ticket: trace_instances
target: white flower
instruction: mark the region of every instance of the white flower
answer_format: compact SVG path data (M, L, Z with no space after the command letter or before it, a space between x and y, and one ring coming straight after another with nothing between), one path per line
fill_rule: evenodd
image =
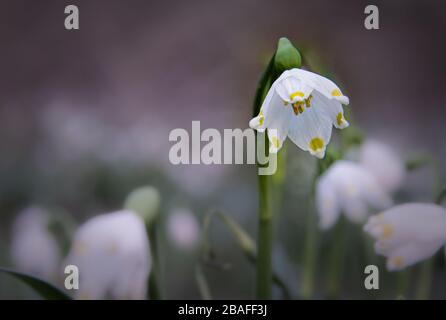
M30 207L20 212L14 222L12 228L11 251L11 256L13 264L20 270L43 278L47 280L57 280L59 265L61 258L59 248L55 238L48 229L49 219L48 213L41 208L37 207Z
M319 216L319 226L323 229L327 229L333 226L342 212L352 221L357 223L362 222L366 219L369 206L380 210L388 207L393 203L388 194L382 190L376 180L366 169L354 162L343 160L335 162L317 181L316 192L316 205Z
M440 206L432 204L414 203L409 203L396 206L380 214L370 217L367 223L364 227L364 230L376 239L375 248L376 252L387 257L387 267L390 271L402 269L430 257L446 243L446 209Z
M197 244L199 237L199 226L196 218L189 210L185 209L177 209L168 216L168 221L167 226L168 230L168 234L173 243L179 247L179 248L188 250L194 248Z
M262 132L267 128L270 145L270 152L278 152L287 136L301 149L309 152L319 158L324 158L326 146L331 138L332 124L337 128L346 128L348 124L344 117L342 104L347 105L349 100L332 81L314 73L304 70L295 68L284 72L272 85L262 105L259 115L250 121L250 127Z
M150 250L144 222L138 215L131 211L126 210L117 212L100 215L91 219L79 227L75 235L72 247L66 261L66 265L71 264L76 265L79 270L79 288L76 292L76 299L102 299L106 298L121 299L145 299L147 280L151 267Z
M384 189L389 192L395 192L401 185L405 175L405 167L403 162L397 153L387 145L374 140L367 140L362 145L360 149L359 160L362 165L373 174Z

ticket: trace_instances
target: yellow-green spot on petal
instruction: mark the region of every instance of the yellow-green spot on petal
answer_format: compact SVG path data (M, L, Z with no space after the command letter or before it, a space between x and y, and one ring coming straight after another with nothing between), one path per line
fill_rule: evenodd
M391 225L387 224L383 224L382 227L382 238L388 238L392 236L394 232L394 231Z
M335 89L331 92L332 96L337 97L338 97L342 96L342 94L340 90L339 89Z
M287 103L289 102L284 100L283 102L284 106L288 106L289 103Z
M118 247L116 243L111 243L111 244L107 246L106 250L107 254L112 255L113 255L118 252Z
M393 258L392 257L391 263L394 267L399 268L403 266L404 264L404 258L400 256L398 256Z
M259 116L259 122L260 126L262 126L264 122L264 116L262 111L260 111Z
M297 92L294 92L290 94L290 98L291 100L295 98L295 97L299 97L303 98L305 95L304 93L300 91L295 91Z
M77 243L76 243L74 247L74 251L79 255L83 255L83 254L87 253L88 249L88 245L85 242L81 241Z
M272 136L271 141L274 147L277 149L279 148L279 141L277 137L276 136Z
M339 112L336 117L336 119L338 126L342 126L343 125L345 120L344 119L342 112Z
M324 140L322 138L318 137L314 138L310 141L309 146L310 149L315 152L319 150L323 149L324 145Z

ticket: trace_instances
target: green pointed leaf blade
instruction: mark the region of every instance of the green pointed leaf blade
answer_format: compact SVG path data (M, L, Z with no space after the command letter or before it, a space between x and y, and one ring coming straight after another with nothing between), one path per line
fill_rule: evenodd
M30 287L34 290L43 298L47 300L71 300L72 298L65 293L60 289L48 282L37 277L31 275L16 271L0 267L0 273L8 274L21 281Z

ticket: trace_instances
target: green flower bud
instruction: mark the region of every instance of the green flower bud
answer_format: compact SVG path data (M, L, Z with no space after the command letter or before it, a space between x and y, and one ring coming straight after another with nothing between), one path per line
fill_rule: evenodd
M301 56L299 52L287 38L283 37L279 39L276 52L275 54L274 63L275 68L276 76L278 76L285 71L290 69L297 68L301 68Z
M261 105L268 91L273 83L284 71L295 68L301 68L301 57L299 52L288 39L283 37L279 39L276 51L272 57L262 75L257 88L253 108L253 116L255 117L259 113Z
M157 216L159 212L160 203L161 199L160 195L157 189L151 186L147 186L136 189L130 193L127 197L123 208L127 209L132 210L143 218L147 224L151 224Z

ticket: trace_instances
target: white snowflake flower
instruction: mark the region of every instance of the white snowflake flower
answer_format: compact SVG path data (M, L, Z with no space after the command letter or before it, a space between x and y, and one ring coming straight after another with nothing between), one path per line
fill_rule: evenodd
M344 116L342 104L347 105L349 101L348 97L343 95L340 89L330 80L314 73L304 70L295 68L284 72L272 85L262 105L259 115L250 121L250 127L262 132L267 128L270 145L270 153L278 152L287 136L300 148L319 158L324 158L326 147L330 140L333 125L341 130L349 125Z
M14 222L12 228L11 251L11 256L13 264L20 270L43 278L47 280L54 281L57 279L59 266L61 259L61 253L55 238L48 229L49 221L49 215L44 209L37 207L29 207L19 213Z
M432 204L414 203L408 203L406 204L398 205L377 215L370 217L367 223L364 227L364 230L376 239L375 246L376 252L387 257L387 267L389 271L400 270L430 257L440 249L446 243L446 209L440 206Z
M397 153L390 146L375 140L366 140L361 146L359 156L359 162L370 172L374 175L383 188L389 192L394 192L401 187L405 174L405 167L403 162Z
M316 193L316 205L319 216L319 225L321 229L327 229L333 226L342 212L352 221L358 223L364 222L369 212L369 207L381 210L386 208L392 205L392 200L388 194L382 190L374 177L364 168L358 164L350 161L341 160L336 162L317 180Z
M76 292L76 299L103 299L107 298L118 299L144 299L146 294L147 280L151 267L150 249L144 223L141 217L129 210L125 210L96 216L80 226L75 235L72 247L66 261L66 265L70 264L78 266L79 272L79 288Z

